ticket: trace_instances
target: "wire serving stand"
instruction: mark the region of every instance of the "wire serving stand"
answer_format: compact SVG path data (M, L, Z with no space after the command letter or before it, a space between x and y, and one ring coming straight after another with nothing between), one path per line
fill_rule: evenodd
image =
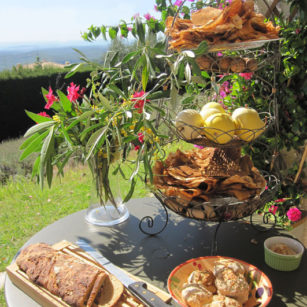
M181 198L174 196L166 196L161 190L157 189L153 191L154 195L158 199L164 210L165 214L164 224L158 230L152 231L155 222L154 218L150 216L146 216L141 219L139 223L139 229L144 233L151 236L161 233L167 226L169 218L168 209L177 214L183 217L206 222L213 222L217 223L211 245L211 255L217 255L217 233L222 222L235 221L250 216L250 224L257 229L259 228L253 224L253 216L257 210L262 208L275 194L280 184L279 180L275 176L264 173L264 178L266 179L267 185L260 195L254 197L244 201L240 201L233 197L217 197L207 202L190 201L188 204L182 202ZM266 215L263 220L266 225L269 220ZM271 227L271 228L275 226L275 222Z

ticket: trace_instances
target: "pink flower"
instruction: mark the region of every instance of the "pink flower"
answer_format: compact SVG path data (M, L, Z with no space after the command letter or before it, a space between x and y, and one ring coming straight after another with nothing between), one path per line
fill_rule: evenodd
M253 72L249 72L251 73L240 73L238 74L246 80L250 80L252 78L253 74Z
M44 108L48 110L49 108L50 110L50 108L54 102L55 101L57 101L57 98L53 95L53 91L51 87L49 87L49 90L48 94L45 95L45 96L47 99L47 103Z
M205 147L195 144L194 145L195 148L203 149Z
M268 211L274 215L275 215L276 211L278 210L278 206L274 205L272 205L269 209Z
M225 91L222 89L221 88L219 95L220 93L220 97L225 98L227 96Z
M144 17L146 20L155 19L155 18L148 13L144 15Z
M223 55L223 53L222 52L218 52L217 55L218 57L222 57Z
M157 5L154 5L154 10L157 11L158 11Z
M80 96L80 94L78 92L80 88L79 84L77 87L72 81L70 85L70 86L67 87L67 91L68 93L67 97L72 103L72 101L76 101Z
M144 106L145 102L146 101L138 98L140 98L144 96L145 92L143 90L139 92L135 92L132 97L131 101L135 101L134 108L138 109L138 113L142 113L143 111ZM146 102L148 101L147 99Z
M50 118L50 116L45 112L41 112L37 114L44 117L46 117Z
M138 135L138 139L140 143L144 143L144 134L141 132L139 132Z
M181 5L183 1L181 0L176 0L174 4L176 6L180 6Z
M302 213L301 212L298 208L294 207L293 207L289 209L286 214L287 214L288 219L293 222L300 220L301 218Z
M127 27L127 29L130 33L131 32L133 28L131 27Z
M275 203L278 203L283 202L287 200L287 198L283 198L275 200Z
M296 34L299 34L300 33L300 29L298 27L295 31Z
M134 145L134 150L137 151L141 148L140 147L139 145Z

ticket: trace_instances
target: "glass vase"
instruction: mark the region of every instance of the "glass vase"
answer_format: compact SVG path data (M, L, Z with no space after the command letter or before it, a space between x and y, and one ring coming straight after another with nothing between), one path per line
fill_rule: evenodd
M97 155L89 161L89 165L92 172L93 181L89 207L88 207L85 218L88 223L98 226L112 226L123 222L127 220L129 216L129 212L126 206L123 202L120 184L122 178L118 169L118 163L120 162L109 161L105 158L100 157Z

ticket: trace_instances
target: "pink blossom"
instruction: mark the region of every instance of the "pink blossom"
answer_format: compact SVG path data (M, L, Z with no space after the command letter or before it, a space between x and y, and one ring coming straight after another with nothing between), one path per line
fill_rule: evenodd
M158 11L157 5L154 5L154 10L157 11Z
M221 88L219 95L220 93L220 97L225 98L227 96L225 91L222 89Z
M141 132L139 132L138 135L138 139L140 143L144 143L144 134Z
M80 96L80 94L78 92L80 88L79 84L77 87L72 81L70 84L71 85L67 87L67 91L68 93L67 97L72 103L72 101L76 101Z
M137 151L141 148L140 147L139 145L134 145L134 150Z
M286 214L287 214L288 219L293 222L295 222L301 219L301 215L302 215L301 211L297 208L295 207L293 207L289 209Z
M144 15L144 17L146 20L155 19L155 18L148 13Z
M265 186L265 190L268 190L269 189L268 186Z
M195 149L196 148L203 149L205 147L198 145L194 144Z
M48 94L45 95L45 96L47 99L47 104L45 105L45 109L50 109L50 108L54 102L55 101L57 101L57 98L53 95L53 91L51 87L49 87L49 91Z
M138 109L138 113L142 113L143 111L144 106L145 104L145 100L139 99L140 98L144 96L145 94L145 92L143 90L139 92L135 92L132 97L131 101L135 101L134 108ZM146 102L148 101L147 99Z
M296 34L299 34L300 33L300 29L298 27L295 31Z
M243 77L245 80L250 80L252 78L253 74L253 72L249 72L251 73L239 73L239 76Z
M45 112L41 112L37 114L44 117L46 117L50 118L50 116Z
M133 28L128 26L127 29L130 33L131 32Z
M176 0L174 3L175 6L180 6L181 5L183 1L181 0Z
M218 57L222 57L223 55L223 53L222 52L218 52L217 55Z
M287 198L283 198L275 200L275 203L278 203L283 202L287 200Z
M275 215L276 211L278 210L278 206L274 205L272 205L269 209L268 211L274 215Z

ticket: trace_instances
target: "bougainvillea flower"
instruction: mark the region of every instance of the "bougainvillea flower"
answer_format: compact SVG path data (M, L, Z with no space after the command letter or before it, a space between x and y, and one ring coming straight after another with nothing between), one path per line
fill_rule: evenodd
M251 73L239 73L239 76L243 77L245 80L250 80L252 78L253 74L253 72L249 72Z
M134 150L137 151L141 148L140 147L139 145L134 145Z
M69 84L71 85L67 87L67 91L68 93L67 98L72 102L77 100L80 96L80 94L78 93L80 88L79 84L78 86L77 86L72 82Z
M131 32L133 28L128 26L127 29L130 33Z
M49 91L48 94L45 95L46 99L47 97L47 102L44 108L48 110L53 105L54 101L57 101L57 98L53 95L53 91L51 87L49 87Z
M283 198L275 200L275 203L279 203L283 202L287 200L287 198Z
M268 211L274 215L275 215L276 211L278 210L278 206L274 205L272 205L269 209Z
M155 19L155 18L148 13L144 15L144 17L146 20Z
M139 132L138 135L138 139L140 143L144 143L144 134L141 132Z
M180 6L181 5L183 1L181 0L176 0L174 3L175 6Z
M134 108L138 109L138 113L142 113L144 108L145 100L143 99L138 99L144 96L145 94L145 92L143 90L139 92L135 92L132 96L132 97L131 101L134 102L135 100ZM148 100L145 101L148 102Z
M218 57L222 57L223 55L223 53L222 52L218 52L217 55Z
M287 214L288 219L293 222L295 222L301 219L302 212L297 208L295 207L293 207L289 209L286 214Z

